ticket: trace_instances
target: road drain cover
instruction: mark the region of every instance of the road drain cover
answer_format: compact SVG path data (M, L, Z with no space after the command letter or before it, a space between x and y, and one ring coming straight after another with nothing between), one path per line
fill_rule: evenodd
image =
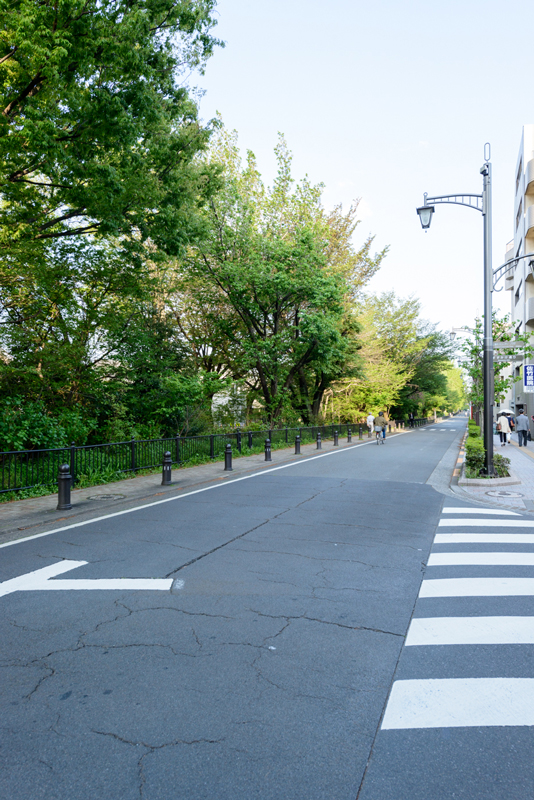
M126 495L120 494L101 494L97 495L89 496L88 499L97 501L112 500L124 499Z
M496 490L485 492L488 496L504 498L520 498L524 496L520 493L501 490L502 491Z

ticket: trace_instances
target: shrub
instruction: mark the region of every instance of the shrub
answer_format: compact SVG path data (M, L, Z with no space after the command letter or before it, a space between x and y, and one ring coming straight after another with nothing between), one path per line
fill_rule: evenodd
M480 435L481 430L479 426L472 420L468 420L468 437L473 437L471 438L479 437Z
M465 449L466 455L465 462L467 470L472 470L478 474L484 465L485 457L485 451L483 441L480 437L468 437L465 444Z
M508 477L509 473L510 459L498 453L494 454L494 463L495 471L498 477Z

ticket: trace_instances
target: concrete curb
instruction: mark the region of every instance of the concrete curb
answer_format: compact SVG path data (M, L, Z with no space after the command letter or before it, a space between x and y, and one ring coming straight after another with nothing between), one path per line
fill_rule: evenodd
M517 485L523 483L514 472L509 468L509 477L472 479L465 477L465 463L462 467L461 475L458 481L458 486L478 486L491 488L491 487L496 486Z

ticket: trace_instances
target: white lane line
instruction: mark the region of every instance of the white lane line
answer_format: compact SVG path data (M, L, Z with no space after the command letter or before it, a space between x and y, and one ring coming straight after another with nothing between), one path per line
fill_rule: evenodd
M69 530L145 509L216 489L260 476L306 463L317 459L340 454L356 448L372 444L377 445L374 439L346 447L339 450L332 451L268 469L264 469L258 472L198 489L171 497L138 506L65 526L42 533L29 536L0 544L0 548L8 547ZM396 436L414 433L413 429L397 432Z
M434 544L464 544L468 543L485 544L495 544L499 543L508 544L513 544L517 543L524 544L534 544L534 534L518 533L474 533L439 533L435 535Z
M469 566L473 565L490 566L534 566L534 552L450 552L448 553L432 553L429 558L427 566L431 567L438 566Z
M458 617L416 618L412 620L405 643L406 646L473 645L534 644L534 617L524 616L495 616L493 617Z
M526 519L515 520L503 519L505 520L487 519L440 519L437 527L505 527L528 528L534 528L534 520L524 520Z
M483 509L471 508L449 507L444 507L441 513L476 514L497 515L520 516L516 512L500 509Z
M382 725L383 730L399 729L487 726L534 726L534 680L529 678L472 678L468 679L441 679L396 681L393 686Z
M459 578L423 580L419 597L424 598L449 597L514 596L534 596L534 578L520 578L497 577L493 578Z
M147 590L170 591L174 579L134 579L130 578L112 579L49 580L56 576L87 564L87 561L78 561L64 560L57 563L0 583L0 597L16 591L46 591L69 590L111 590L130 591ZM183 587L183 581L174 582L177 588Z

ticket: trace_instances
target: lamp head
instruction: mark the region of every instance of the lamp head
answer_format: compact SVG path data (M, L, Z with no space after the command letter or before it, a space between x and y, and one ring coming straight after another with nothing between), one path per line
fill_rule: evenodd
M432 215L434 212L434 206L426 205L426 202L425 205L421 207L417 208L417 214L419 215L421 223L423 229L426 230L430 227Z

